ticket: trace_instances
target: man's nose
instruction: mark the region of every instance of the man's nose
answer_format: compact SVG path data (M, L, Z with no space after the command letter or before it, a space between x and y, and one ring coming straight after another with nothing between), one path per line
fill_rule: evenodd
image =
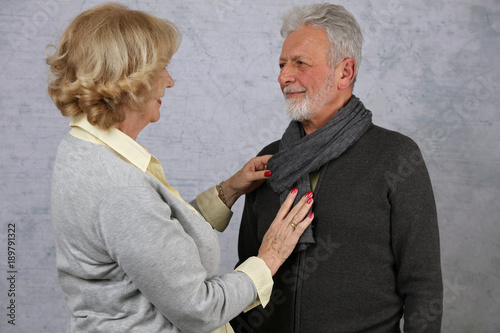
M281 85L286 85L286 84L295 82L296 79L294 70L293 69L291 65L285 64L281 69L280 73L278 77L278 80Z

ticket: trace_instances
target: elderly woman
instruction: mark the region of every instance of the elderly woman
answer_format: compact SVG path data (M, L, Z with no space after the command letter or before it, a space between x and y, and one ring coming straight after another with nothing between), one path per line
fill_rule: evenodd
M52 190L52 213L56 242L58 276L72 316L68 332L233 332L227 322L243 310L258 304L267 305L272 288L272 276L292 251L299 237L313 218L312 214L306 216L312 205L311 195L304 197L292 208L297 190L291 192L272 223L257 257L250 258L231 273L218 276L219 246L214 229L223 231L231 216L230 208L237 198L259 186L271 173L265 169L269 156L252 159L231 178L199 195L188 205L168 183L158 160L134 140L146 125L159 120L161 101L166 89L175 84L165 67L179 46L180 34L173 23L115 4L105 4L83 12L67 27L54 53L46 58L52 73L49 79L49 94L63 115L71 117L71 130L61 142L54 167Z

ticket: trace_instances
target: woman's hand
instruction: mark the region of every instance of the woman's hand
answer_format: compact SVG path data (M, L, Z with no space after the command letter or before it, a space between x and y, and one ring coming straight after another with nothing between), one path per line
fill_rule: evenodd
M231 208L232 206L241 195L251 192L260 186L265 180L271 176L271 172L266 169L268 161L272 155L265 155L250 159L243 167L243 168L236 173L231 177L222 183L222 191L223 193L225 202L228 208Z
M264 260L271 271L273 276L279 268L292 252L300 237L304 231L312 221L314 217L314 213L310 214L306 217L313 203L312 192L307 193L292 209L293 203L297 194L297 190L295 187L289 194L277 214L275 219L264 236L262 243L259 249L258 257Z

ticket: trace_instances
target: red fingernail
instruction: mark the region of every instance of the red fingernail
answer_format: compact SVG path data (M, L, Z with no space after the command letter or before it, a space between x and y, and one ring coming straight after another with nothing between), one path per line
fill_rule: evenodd
M264 175L266 177L270 177L271 175L271 170L270 172L269 170L265 172Z
M308 198L311 198L313 196L313 192L311 191L310 191L305 195L307 199Z
M295 187L296 188L292 189L291 193L295 194L296 192L297 194L298 189Z
M310 198L307 200L307 204L310 204L313 200L314 199Z
M313 219L314 217L314 212L312 212L308 217L308 218Z

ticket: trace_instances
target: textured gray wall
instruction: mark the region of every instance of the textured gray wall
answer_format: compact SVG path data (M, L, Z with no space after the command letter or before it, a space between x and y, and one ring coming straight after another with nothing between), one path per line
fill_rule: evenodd
M364 56L355 92L374 113L374 123L408 134L421 146L432 178L439 213L445 290L443 332L497 332L500 328L500 228L500 162L499 135L500 71L499 62L500 4L499 0L401 0L377 1L341 1L358 19L365 35ZM279 34L280 19L284 11L297 4L313 1L267 0L182 0L138 2L123 1L133 8L149 11L178 23L184 40L169 69L177 84L165 94L161 122L147 128L138 139L162 161L168 178L186 199L228 177L267 143L280 137L288 121L282 112L282 98L277 81L279 56L282 40ZM56 276L54 245L50 221L49 194L52 165L59 140L69 129L46 93L46 68L43 49L50 43L56 43L61 31L77 13L99 3L95 1L43 0L0 1L0 332L63 332L69 316ZM230 270L236 259L237 232L242 205L239 201L231 226L220 237L223 258L221 272ZM15 267L8 267L9 224L15 224ZM10 299L15 300L15 326L8 323ZM8 296L12 281L16 298Z

